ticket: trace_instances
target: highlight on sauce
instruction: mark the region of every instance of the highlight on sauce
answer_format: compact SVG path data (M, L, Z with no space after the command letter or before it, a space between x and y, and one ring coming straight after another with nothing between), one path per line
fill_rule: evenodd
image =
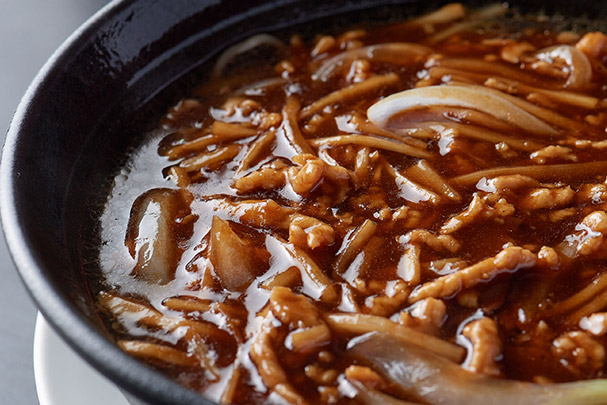
M607 36L599 32L574 32L551 28L549 21L526 17L526 29L510 29L503 4L470 11L456 3L402 23L304 40L295 34L288 42L263 33L227 50L216 62L211 79L168 111L157 130L118 176L104 214L100 260L106 282L95 298L119 347L188 387L219 403L389 403L510 404L603 403L606 397L605 350L607 331L607 68ZM279 62L253 64L246 55L263 50L279 57Z

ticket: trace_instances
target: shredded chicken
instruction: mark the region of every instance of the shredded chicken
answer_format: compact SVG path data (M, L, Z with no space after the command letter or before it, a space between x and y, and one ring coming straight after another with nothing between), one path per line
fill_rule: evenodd
M346 80L351 83L358 83L367 80L372 74L371 66L370 62L364 59L357 59L352 62L348 71L346 75Z
M472 353L469 363L466 364L466 368L471 371L476 373L495 376L499 376L501 372L500 368L497 362L501 356L502 346L501 340L498 329L497 323L491 318L484 317L473 321L465 326L462 332L465 337L469 339L472 345Z
M294 191L299 194L308 194L320 181L322 179L325 172L326 163L320 159L312 155L295 155L294 160L301 165L301 167L289 169L289 179Z
M605 361L605 351L604 347L585 332L579 331L571 331L563 334L553 341L553 351L561 360L561 362L567 369L576 374L581 373L586 370L595 372L603 368Z

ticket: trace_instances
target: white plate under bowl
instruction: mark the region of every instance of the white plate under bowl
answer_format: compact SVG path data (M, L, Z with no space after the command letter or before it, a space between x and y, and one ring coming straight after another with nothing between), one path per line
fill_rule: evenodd
M125 398L113 384L79 357L52 329L39 312L36 323L33 354L36 388L40 405L129 405Z

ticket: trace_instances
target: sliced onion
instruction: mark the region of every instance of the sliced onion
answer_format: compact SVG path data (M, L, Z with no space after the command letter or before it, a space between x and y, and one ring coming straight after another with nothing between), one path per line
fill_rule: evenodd
M568 88L576 89L580 88L589 83L592 77L592 67L586 55L574 46L568 45L558 45L545 48L538 51L535 56L540 60L551 63L559 59L564 61L569 67L570 73L567 81L564 86Z
M271 46L277 48L284 48L284 43L274 36L267 34L259 34L251 37L226 49L218 58L212 72L212 76L216 78L223 76L224 71L228 64L239 55L250 51L260 46L265 45Z
M405 345L388 336L374 332L351 340L348 346L348 353L364 363L369 365L399 387L403 392L432 404L466 405L471 404L499 405L522 404L531 405L604 404L607 396L607 380L601 379L571 383L551 384L543 385L525 382L498 379L468 372L455 363L413 345Z
M176 216L178 211L184 205L178 190L164 189L152 189L141 196L134 202L125 239L125 244L136 263L131 272L134 276L149 283L166 284L174 278L175 264L181 253L174 240L173 229Z
M557 134L556 130L543 121L515 105L498 93L487 90L481 87L445 86L438 85L406 90L392 95L381 100L370 107L367 112L368 118L373 124L382 127L386 127L391 117L416 108L435 106L452 106L475 109L489 114L504 121L538 135L553 135Z
M401 42L387 43L362 47L355 49L345 51L324 61L312 76L312 80L317 80L326 81L334 74L344 69L352 63L355 59L362 58L375 62L399 64L403 65L414 62L418 62L432 52L430 48L417 44Z
M210 257L215 273L218 277L223 287L231 291L240 291L245 289L257 275L259 267L259 260L256 256L254 247L238 236L227 221L214 215L210 232Z

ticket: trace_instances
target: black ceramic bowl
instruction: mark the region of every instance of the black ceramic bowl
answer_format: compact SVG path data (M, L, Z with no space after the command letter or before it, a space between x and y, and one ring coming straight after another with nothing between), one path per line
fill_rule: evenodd
M142 110L159 114L177 99L177 94L191 79L192 73L227 45L259 32L270 32L296 26L307 31L327 31L333 24L346 25L368 19L388 19L401 15L414 14L441 4L427 1L317 0L281 0L272 2L227 0L135 0L113 2L92 18L63 45L43 68L26 94L12 122L4 148L0 175L2 220L11 253L23 280L44 316L67 342L84 358L129 394L133 401L154 404L210 404L207 400L169 380L149 367L128 356L115 346L105 331L86 286L85 272L95 272L96 217L108 192L109 180L123 161L129 147L139 142L146 124ZM605 15L603 2L585 1L550 1L548 13L558 9L565 15ZM517 5L533 10L543 6L540 1L520 1Z

